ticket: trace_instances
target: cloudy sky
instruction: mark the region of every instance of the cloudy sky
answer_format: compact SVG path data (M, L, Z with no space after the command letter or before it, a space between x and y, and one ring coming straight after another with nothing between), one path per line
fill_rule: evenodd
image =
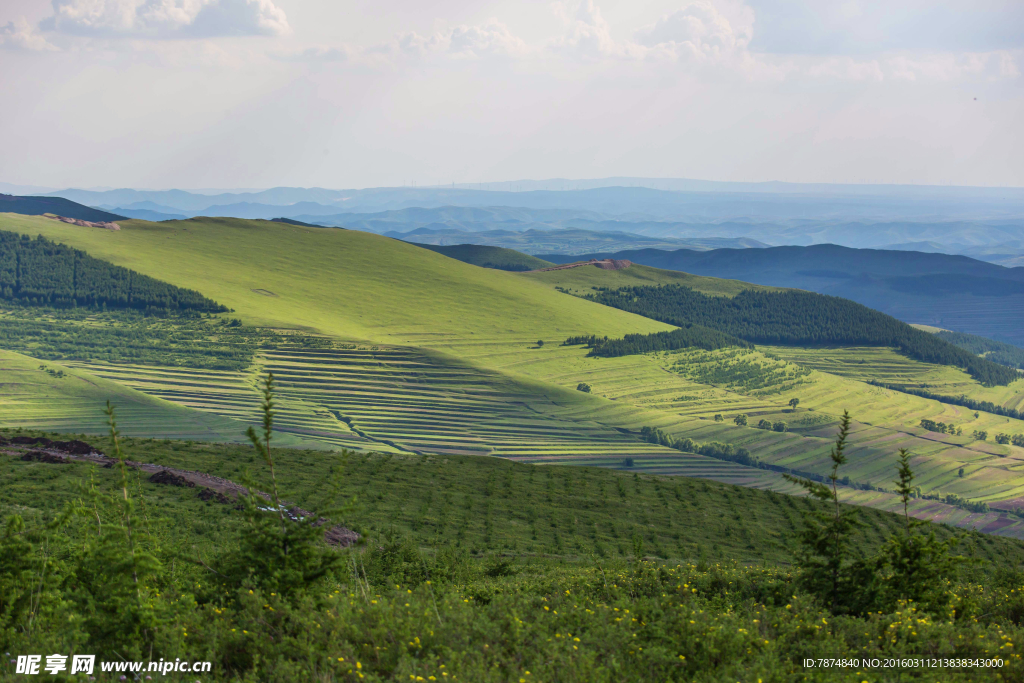
M1024 2L1017 0L297 0L4 0L0 4L1 182L60 187L266 187L280 185L342 187L494 181L521 178L632 176L758 181L764 180L1024 186Z

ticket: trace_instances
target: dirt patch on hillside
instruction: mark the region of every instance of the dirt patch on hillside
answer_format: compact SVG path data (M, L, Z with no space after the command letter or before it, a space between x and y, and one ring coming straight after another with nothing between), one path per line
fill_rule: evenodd
M601 269L610 270L620 270L625 269L631 266L632 262L628 260L610 259L590 259L592 260L578 262L539 269L529 272L542 272L562 270L586 266L593 266Z
M43 217L53 220L84 227L93 227L116 231L122 230L119 224L114 222L93 222L46 213Z
M24 454L20 459L24 461L34 461L53 464L66 464L69 462L66 457L54 453L37 450L33 450Z
M9 440L0 439L0 446L7 455L19 456L22 460L53 464L67 464L71 462L89 462L105 468L111 468L118 464L117 459L105 455L82 441L56 441L41 437L16 436ZM230 480L205 473L125 460L125 464L128 468L152 474L147 480L156 484L197 489L200 500L228 504L249 495L249 489ZM360 539L359 534L340 525L334 525L324 530L324 540L333 547L342 548L352 545ZM282 500L282 507L289 518L299 520L312 517L314 513ZM265 492L253 491L254 495L270 504L273 498ZM329 524L329 520L319 517L312 523L317 527Z
M163 469L149 477L149 482L182 487L194 488L196 484L166 469Z

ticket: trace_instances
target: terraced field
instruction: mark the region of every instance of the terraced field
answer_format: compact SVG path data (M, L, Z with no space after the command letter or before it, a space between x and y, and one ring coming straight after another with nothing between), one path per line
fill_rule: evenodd
M684 366L701 358L748 360L760 354L766 367L782 367L773 358L783 350L775 348L750 353L687 351L615 358L587 358L584 347L545 347L528 352L511 351L497 342L490 346L477 341L463 352L508 372L537 378L569 388L582 381L591 385L594 394L607 399L592 415L603 423L631 427L645 424L656 426L673 435L703 441L719 441L745 447L767 463L803 471L825 474L829 466L827 458L839 415L848 408L856 419L851 461L845 472L853 481L891 488L896 450L905 446L918 456L914 466L924 491L941 491L991 503L1013 499L1024 494L1024 479L1019 472L1024 461L1024 449L973 440L970 436L957 437L926 431L918 426L922 417L963 424L968 435L972 425L1006 427L1006 418L985 414L976 419L962 408L875 387L857 381L815 370L798 378L790 371L777 385L790 388L777 393L770 383L757 390L765 395L753 396L728 388L695 382L684 375L708 375L707 371ZM751 428L761 419L786 421L792 427L786 434ZM750 427L736 427L731 419L741 413L747 414ZM787 405L789 398L800 398L799 410L791 411ZM718 413L724 417L721 423L711 419ZM922 373L932 366L919 364Z
M1003 387L985 387L965 373L955 368L922 363L905 357L890 349L863 347L855 347L816 349L804 349L788 347L763 347L767 351L806 367L842 377L864 381L871 380L888 384L914 386L945 395L954 396L965 395L973 399L988 401L998 405L1019 410L1024 409L1024 378Z
M417 349L373 345L349 349L315 350L287 349L264 350L259 370L273 372L278 382L278 422L280 430L338 446L440 453L492 455L522 460L581 457L619 464L626 457L678 455L675 451L650 445L598 423L579 420L542 394L532 393L501 376L443 362ZM90 363L75 364L103 377L186 407L244 421L253 421L257 403L256 374Z
M241 440L246 424L226 417L190 410L66 364L37 360L17 353L0 350L0 427L34 429L72 433L101 434L108 430L103 409L107 400L115 404L121 429L125 434L149 436L155 434L170 438L226 441Z
M578 465L624 468L626 458L631 459L630 471L701 478L784 493L800 493L800 489L776 473L646 444L597 422L582 422L573 418L579 408L564 408L551 401L544 401L499 377L489 377L469 367L454 367L419 350L399 347L367 346L351 349L314 351L294 349L265 350L259 369L273 371L279 382L278 426L282 435L318 441L324 446L386 451L419 451L435 453L492 455L535 464ZM255 421L256 374L93 363L74 363L75 370L84 370L190 409L245 423ZM733 427L727 434L746 433L748 447L754 447L767 459L799 468L818 465L792 456L793 438L802 440L801 457L809 446L820 457L830 443L828 436L803 437ZM1022 522L997 513L971 514L934 501L916 501L913 514L1024 539ZM899 503L893 494L842 489L843 500L895 511ZM722 437L723 424L690 418L674 426L683 435L710 440ZM891 465L891 450L862 439L855 453L875 452L882 465Z

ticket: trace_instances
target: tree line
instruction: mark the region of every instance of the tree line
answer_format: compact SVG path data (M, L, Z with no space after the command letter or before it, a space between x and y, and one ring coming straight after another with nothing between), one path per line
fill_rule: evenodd
M1024 419L1024 413L1015 409L995 404L991 402L972 399L963 394L957 397L939 394L923 389L882 383L871 379L868 383L883 388L938 401L942 403L964 407L977 411L983 411L1002 416L1017 419Z
M714 442L703 443L695 441L689 438L677 439L667 434L660 429L644 426L641 430L640 436L643 441L685 452L692 453L729 461L752 467L760 467L760 461L751 455L747 449L729 444Z
M734 297L710 296L681 285L633 286L616 289L601 289L585 297L591 300L680 327L688 325L703 326L754 343L798 346L853 345L892 347L916 360L962 368L986 386L1005 385L1021 377L1016 370L986 360L933 335L916 329L889 316L847 299L801 291L764 291L744 290ZM639 348L641 344L634 340L633 345Z
M920 426L926 430L941 433L957 436L962 436L962 427L959 427L952 423L948 424L942 422L938 422L928 419L922 419L920 422Z
M40 236L36 238L0 230L0 298L34 306L75 307L79 306L118 309L189 311L220 313L229 309L193 290L181 288L92 257L82 251L50 241Z
M728 347L754 348L752 344L722 332L701 325L687 324L674 330L648 334L627 334L623 339L610 339L606 337L586 336L569 337L562 345L585 345L592 350L587 356L602 357L614 357L641 354L651 352L676 350L686 348L698 348L710 351Z
M1015 346L976 335L950 331L939 331L935 336L978 355L984 355L986 359L1004 365L1024 370L1024 350Z

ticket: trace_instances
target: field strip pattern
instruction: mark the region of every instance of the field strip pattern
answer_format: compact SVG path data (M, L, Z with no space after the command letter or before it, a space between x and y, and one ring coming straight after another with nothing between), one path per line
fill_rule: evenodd
M443 363L412 348L373 346L363 348L318 350L280 348L263 350L260 370L273 372L277 381L278 429L338 446L443 453L489 455L514 458L587 455L616 460L675 451L648 444L599 424L583 420L552 417L559 407L531 393L517 390L513 383L472 368ZM251 423L258 421L255 374L204 370L79 362L78 367L180 405Z
M243 425L256 425L260 423L259 402L255 376L246 373L214 370L86 362L66 362L67 365L84 369L97 376L115 381L142 392L188 408L236 420ZM373 443L350 431L347 425L339 421L327 410L306 404L301 398L286 396L282 393L276 397L275 429L279 432L338 447L353 448L365 448Z
M372 347L368 349L338 350L281 350L265 352L264 366L275 373L283 395L300 397L309 403L323 406L358 430L376 439L389 441L404 449L423 452L481 454L515 458L548 455L601 455L622 458L666 451L592 422L560 419L550 416L556 407L534 394L523 392L501 376L438 361L414 349L398 347Z

